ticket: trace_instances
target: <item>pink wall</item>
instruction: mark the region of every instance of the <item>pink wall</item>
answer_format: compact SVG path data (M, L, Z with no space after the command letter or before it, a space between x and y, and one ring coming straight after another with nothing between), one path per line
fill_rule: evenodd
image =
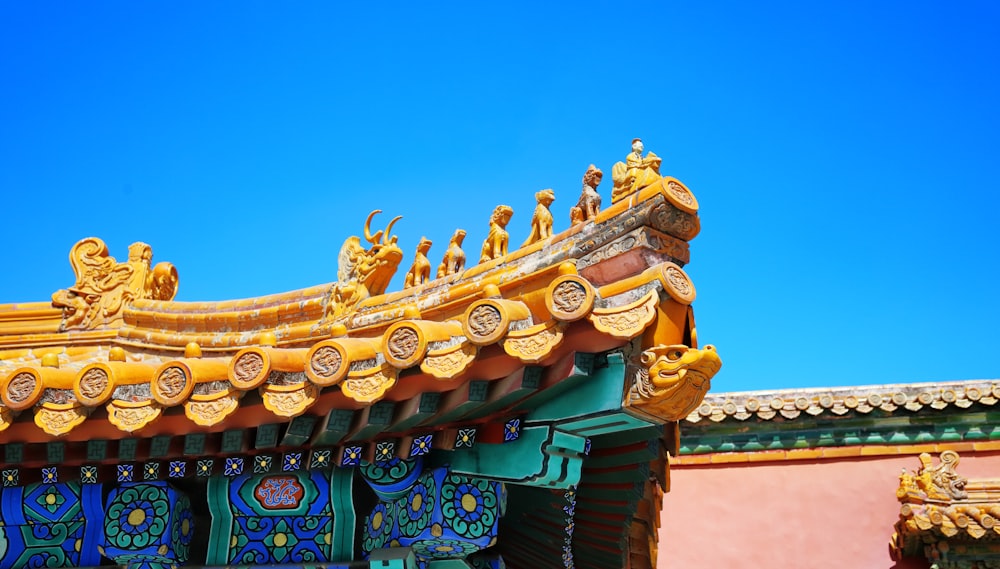
M713 465L671 465L671 492L664 496L659 546L658 569L688 569L700 567L781 567L895 569L927 568L927 563L894 563L890 558L888 545L900 507L895 495L901 468L913 470L920 466L916 455L835 460L793 460L778 462ZM1000 452L963 455L957 472L968 478L1000 478Z

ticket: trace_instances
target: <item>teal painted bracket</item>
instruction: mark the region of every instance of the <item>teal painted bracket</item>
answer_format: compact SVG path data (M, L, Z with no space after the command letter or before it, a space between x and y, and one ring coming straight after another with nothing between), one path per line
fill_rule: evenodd
M344 469L336 468L331 473L330 495L332 510L334 514L331 557L330 561L350 561L354 559L354 549L357 518L353 501L353 483L354 473L353 469Z
M417 562L411 548L398 547L396 548L380 549L372 552L369 558L369 569L417 569Z
M595 370L591 373L583 373L587 369L577 366L574 374L559 383L560 388L565 384L573 390L552 398L532 409L526 417L526 424L538 422L558 422L563 423L570 419L574 419L621 410L625 368L623 356L619 353L612 353L607 356L607 366Z
M230 544L230 537L233 532L234 517L229 505L228 494L229 479L219 476L213 476L208 479L206 493L212 520L206 556L206 565L224 565L228 563L228 555Z
M460 451L442 451L434 455L435 461L450 464L453 472L511 483L547 487L566 488L579 484L586 438L558 431L550 426L523 427L517 442L501 444L477 444L474 448Z

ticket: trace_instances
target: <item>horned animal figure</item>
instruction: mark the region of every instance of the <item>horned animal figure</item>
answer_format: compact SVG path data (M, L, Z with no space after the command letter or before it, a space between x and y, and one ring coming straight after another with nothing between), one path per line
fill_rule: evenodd
M357 303L366 298L383 294L396 271L403 255L397 244L397 237L391 235L392 226L403 216L397 216L390 221L385 230L381 230L372 235L370 231L371 220L382 210L375 210L369 214L364 227L364 238L371 246L367 249L361 246L360 238L356 236L349 237L342 246L338 259L338 280L331 289L331 295L324 312L327 317L338 318L349 312Z

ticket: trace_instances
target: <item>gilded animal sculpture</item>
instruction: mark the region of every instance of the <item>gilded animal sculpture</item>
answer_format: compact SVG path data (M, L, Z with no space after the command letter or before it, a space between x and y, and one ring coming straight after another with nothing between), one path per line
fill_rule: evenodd
M426 256L432 245L432 241L422 237L417 247L413 263L406 275L404 281L404 289L410 288L416 286L426 283L430 277L430 263Z
M643 158L642 153L644 148L641 139L635 138L632 142L632 151L626 158L625 163L619 162L615 163L612 169L613 186L612 197L612 203L616 203L622 199L652 184L661 178L659 171L662 159L651 151Z
M594 219L600 210L601 202L601 197L597 191L597 188L601 181L604 173L592 163L588 168L583 177L583 182L581 194L577 205L571 208L570 215L571 225L575 225L581 223Z
M711 379L721 367L721 361L713 346L709 345L702 349L693 348L682 345L656 345L642 352L640 360L644 367L638 374L626 397L626 404L631 410L658 418L677 421L685 417L701 403L710 386Z
M371 245L367 250L362 246L359 236L350 236L342 246L338 259L338 281L332 286L325 310L325 318L339 319L348 314L360 301L369 297L383 294L396 271L403 255L397 244L397 237L391 235L392 226L403 216L398 216L391 220L385 230L381 230L372 235L370 231L371 220L382 210L375 210L369 214L364 227L364 238Z
M522 247L527 246L533 243L549 238L552 234L554 220L549 208L555 199L554 193L552 189L539 190L535 195L537 203L532 219L531 226L531 232L527 240L523 243Z
M436 277L439 278L453 274L459 273L464 270L466 259L465 254L461 247L466 233L464 229L457 229L449 241L449 244L444 256L437 270Z
M118 322L122 317L122 309L135 299L172 300L177 292L178 280L176 268L170 263L162 262L151 268L152 252L150 245L139 242L130 245L128 262L118 263L114 257L109 256L106 244L100 239L91 237L80 241L70 250L70 262L76 276L76 282L73 287L56 291L52 296L52 306L62 309L64 315L59 330L88 329Z
M498 205L494 210L491 216L489 233L483 244L480 259L480 263L506 256L508 252L508 247L509 235L505 228L509 222L513 214L512 208L506 205Z

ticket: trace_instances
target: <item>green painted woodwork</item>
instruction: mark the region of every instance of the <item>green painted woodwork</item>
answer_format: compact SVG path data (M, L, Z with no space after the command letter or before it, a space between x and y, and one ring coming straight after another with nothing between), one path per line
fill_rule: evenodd
M7 443L4 448L5 460L5 464L18 464L23 462L24 458L23 443Z
M205 453L206 438L204 433L191 433L186 435L184 441L183 454L187 456L192 456L201 455Z
M244 446L244 431L240 429L236 429L223 432L221 440L221 451L225 454L235 454L240 453L246 450Z
M801 416L793 420L777 421L750 420L746 421L728 420L718 423L707 420L695 424L683 423L680 454L685 455L719 452L745 452L769 449L773 450L864 445L874 446L992 440L1000 439L1000 412L957 413L930 409L918 412L898 411L893 416L873 417L871 415L816 418Z
M490 478L512 483L565 488L576 484L579 479L586 439L558 431L550 426L522 427L519 439L513 443L497 444L477 443L475 447L458 451L441 451L431 456L436 462L450 463L454 472Z
M118 459L123 462L134 461L136 458L136 453L138 445L138 439L133 439L122 439L118 441Z
M528 366L504 379L497 381L491 391L486 403L467 416L466 418L472 420L488 416L509 407L536 392L541 384L542 374L544 368L536 366Z
M359 413L358 428L345 440L352 441L363 441L372 439L389 427L392 423L395 406L393 402L385 401L381 401L371 406L364 409Z
M562 380L548 386L533 396L527 398L514 407L513 412L528 411L534 413L548 402L556 400L565 401L579 397L577 389L599 366L598 358L602 366L605 357L587 353L575 353L568 356L572 361L568 374ZM549 373L554 373L563 366L556 364L549 368ZM596 405L590 411L595 412L600 410ZM567 415L555 417L560 419L573 416ZM618 388L620 397L622 388L621 383ZM544 420L543 416L538 416L538 420Z
M258 426L255 439L254 446L255 448L260 449L273 448L277 446L279 435L280 424L263 424Z
M167 435L163 435L159 436L155 436L150 440L149 455L152 458L162 458L168 456L170 450L171 436Z
M324 420L313 442L314 445L333 445L339 443L350 431L354 414L354 411L345 409L333 409Z
M103 461L106 457L108 444L106 440L94 439L87 442L86 459L88 461Z
M441 399L441 394L434 392L425 392L411 399L397 404L396 420L387 430L394 432L402 432L425 422L432 416L437 413Z
M301 446L308 442L312 435L318 420L316 416L305 414L292 419L282 439L281 446Z
M47 460L49 464L61 464L65 459L65 442L57 441L47 443L46 450Z
M489 390L489 382L482 380L473 380L445 395L441 407L445 410L432 418L423 422L425 423L445 424L461 418L474 412L486 404Z

